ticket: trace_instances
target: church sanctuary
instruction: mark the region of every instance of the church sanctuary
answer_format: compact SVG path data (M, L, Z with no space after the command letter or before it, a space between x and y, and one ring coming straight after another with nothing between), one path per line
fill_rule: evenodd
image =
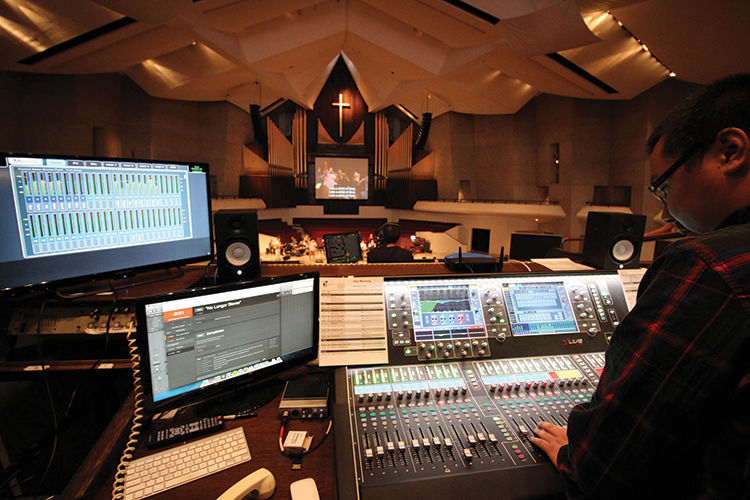
M553 461L533 442L535 429L548 423L566 428L572 409L591 403L607 365L607 348L634 304L641 277L667 246L684 238L663 216L664 205L649 193L653 164L645 148L650 135L678 104L720 78L750 71L750 2L740 0L0 0L0 371L0 499L376 500L385 498L565 500L567 484Z

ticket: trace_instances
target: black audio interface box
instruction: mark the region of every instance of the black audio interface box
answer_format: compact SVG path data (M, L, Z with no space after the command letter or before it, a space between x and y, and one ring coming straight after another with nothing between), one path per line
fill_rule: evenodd
M286 383L278 411L278 419L284 418L284 413L288 412L286 417L290 419L322 419L328 417L328 405L329 387L326 380L312 380L308 381L292 380Z

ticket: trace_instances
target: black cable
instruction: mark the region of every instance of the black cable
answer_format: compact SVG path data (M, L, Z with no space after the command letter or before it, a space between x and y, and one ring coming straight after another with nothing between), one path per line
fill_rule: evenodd
M99 365L104 358L108 349L110 338L110 329L112 317L115 312L118 298L116 289L113 285L111 279L107 281L110 287L113 299L110 311L107 317L106 327L104 335L105 339L104 346L99 356L81 378L76 385L74 389L64 415L63 418L67 417L68 413L69 413L78 390L86 376L90 375Z
M286 429L286 425L288 421L288 416L282 416L280 427L279 444L282 455L292 458L300 459L300 458L310 454L319 448L329 435L332 427L332 420L329 420L329 425L324 435L319 442L308 450L292 454L283 449L284 434Z
M46 303L46 298L42 303L39 315L39 319L37 323L36 342L41 369L45 386L50 404L54 428L54 435L52 449L47 465L37 487L34 497L38 496L42 485L50 469L56 453L58 438L58 423L57 414L55 409L55 405L45 367L42 349L41 334L41 324L43 320L43 314Z
M0 486L0 491L5 491L7 484L15 478L32 459L46 447L46 443L51 438L53 442L53 448L46 468L38 485L34 496L38 496L41 487L49 472L56 453L58 437L69 425L62 425L69 417L77 393L84 379L98 367L106 354L109 345L111 321L116 308L117 300L117 292L111 279L107 281L113 295L112 306L107 318L105 334L105 344L99 356L77 383L73 390L63 415L60 420L58 420L44 361L41 344L41 325L46 304L46 299L42 304L39 315L36 335L38 355L48 396L51 406L54 426L51 434L46 435L30 448L24 459L19 459L1 472L0 477L4 480ZM21 482L27 482L32 476ZM6 478L6 474L11 474Z

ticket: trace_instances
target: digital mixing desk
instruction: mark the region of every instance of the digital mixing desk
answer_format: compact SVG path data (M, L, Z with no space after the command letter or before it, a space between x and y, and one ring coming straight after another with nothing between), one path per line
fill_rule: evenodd
M564 426L573 406L590 401L604 365L604 352L615 327L628 311L622 286L617 272L590 272L586 273L412 277L384 278L384 296L389 347L389 365L340 368L336 372L334 409L338 499L428 498L432 500L479 499L563 498L562 483L549 459L528 440L541 419Z

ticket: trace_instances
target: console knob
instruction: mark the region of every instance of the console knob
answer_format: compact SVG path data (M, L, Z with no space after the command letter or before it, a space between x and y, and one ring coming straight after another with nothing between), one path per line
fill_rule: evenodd
M398 400L402 400L404 395L404 392L403 391L399 391L398 395L397 396Z
M368 397L368 402L372 402L374 397L374 396L371 392L369 395L368 393L367 399Z

